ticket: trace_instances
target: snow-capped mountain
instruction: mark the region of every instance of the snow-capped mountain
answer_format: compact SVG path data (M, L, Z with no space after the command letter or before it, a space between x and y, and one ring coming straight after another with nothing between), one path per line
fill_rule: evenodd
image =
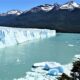
M71 2L67 2L67 3L62 5L60 8L61 9L69 9L80 8L80 5L77 3L73 1L69 1Z
M24 12L21 11L19 10L11 10L6 13L9 14L12 15L10 14L15 15L19 15Z
M54 7L54 5L44 4L46 5L41 6L41 8L42 10L47 12L52 10Z
M19 15L23 13L23 11L17 10L11 10L5 13L0 14L0 16L4 16L11 15Z
M30 10L30 12L34 12L43 11L47 12L53 9L55 7L53 5L45 4L43 5L42 5L35 7Z
M27 28L41 28L54 29L60 32L80 32L80 5L73 1L70 1L65 4L61 5L56 3L57 4L51 4L53 5L48 4L37 6L33 8L28 11L27 10L22 12L23 11L13 10L6 12L8 13L0 14L0 25L3 26L10 26L14 27ZM5 16L2 16L3 15Z
M77 3L73 1L70 1L66 3L62 5L61 5L57 3L52 4L54 5L47 4L41 5L33 8L29 11L34 12L43 11L48 12L54 9L56 10L59 9L69 9L80 8L80 5Z
M37 12L41 11L48 12L54 9L59 9L60 5L56 3L54 4L50 5L52 4L46 4L35 7L30 10L30 12Z

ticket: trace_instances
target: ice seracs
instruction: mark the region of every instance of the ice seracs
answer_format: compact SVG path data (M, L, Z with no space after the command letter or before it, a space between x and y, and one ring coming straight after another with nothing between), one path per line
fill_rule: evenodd
M16 44L22 43L26 41L34 40L39 39L37 40L42 39L52 37L56 35L56 31L54 30L42 29L38 29L24 28L16 28L4 27L0 27L0 48L1 48L9 46Z
M60 8L61 9L69 9L80 8L80 5L73 1L69 1L71 2L67 2L67 3L62 5Z

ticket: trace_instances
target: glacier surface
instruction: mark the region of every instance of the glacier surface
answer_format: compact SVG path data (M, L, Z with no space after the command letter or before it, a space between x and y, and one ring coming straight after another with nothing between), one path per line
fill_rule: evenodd
M42 29L38 29L24 28L15 28L5 27L1 27L0 25L0 48L2 48L13 45L25 42L26 41L28 41L38 39L42 39L52 37L56 35L56 31L54 30Z

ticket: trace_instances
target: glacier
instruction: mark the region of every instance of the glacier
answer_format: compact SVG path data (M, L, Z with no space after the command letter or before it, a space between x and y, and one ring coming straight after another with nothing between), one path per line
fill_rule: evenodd
M0 26L0 48L2 48L10 46L21 43L32 40L41 39L52 37L56 35L56 31L54 30L43 29L39 29L25 28L18 28L4 27Z

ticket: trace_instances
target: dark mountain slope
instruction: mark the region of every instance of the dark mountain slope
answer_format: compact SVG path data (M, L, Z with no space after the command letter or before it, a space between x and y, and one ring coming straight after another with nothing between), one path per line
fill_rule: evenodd
M45 4L47 5L42 5L32 8L30 11L24 12L19 15L13 15L15 14L4 16L0 16L0 25L3 26L9 26L23 28L41 28L54 29L58 31L59 32L75 32L79 33L78 32L80 33L80 9L79 5L73 2L69 2L71 3L67 3L63 5L56 4L52 5ZM66 6L68 7L65 7Z

